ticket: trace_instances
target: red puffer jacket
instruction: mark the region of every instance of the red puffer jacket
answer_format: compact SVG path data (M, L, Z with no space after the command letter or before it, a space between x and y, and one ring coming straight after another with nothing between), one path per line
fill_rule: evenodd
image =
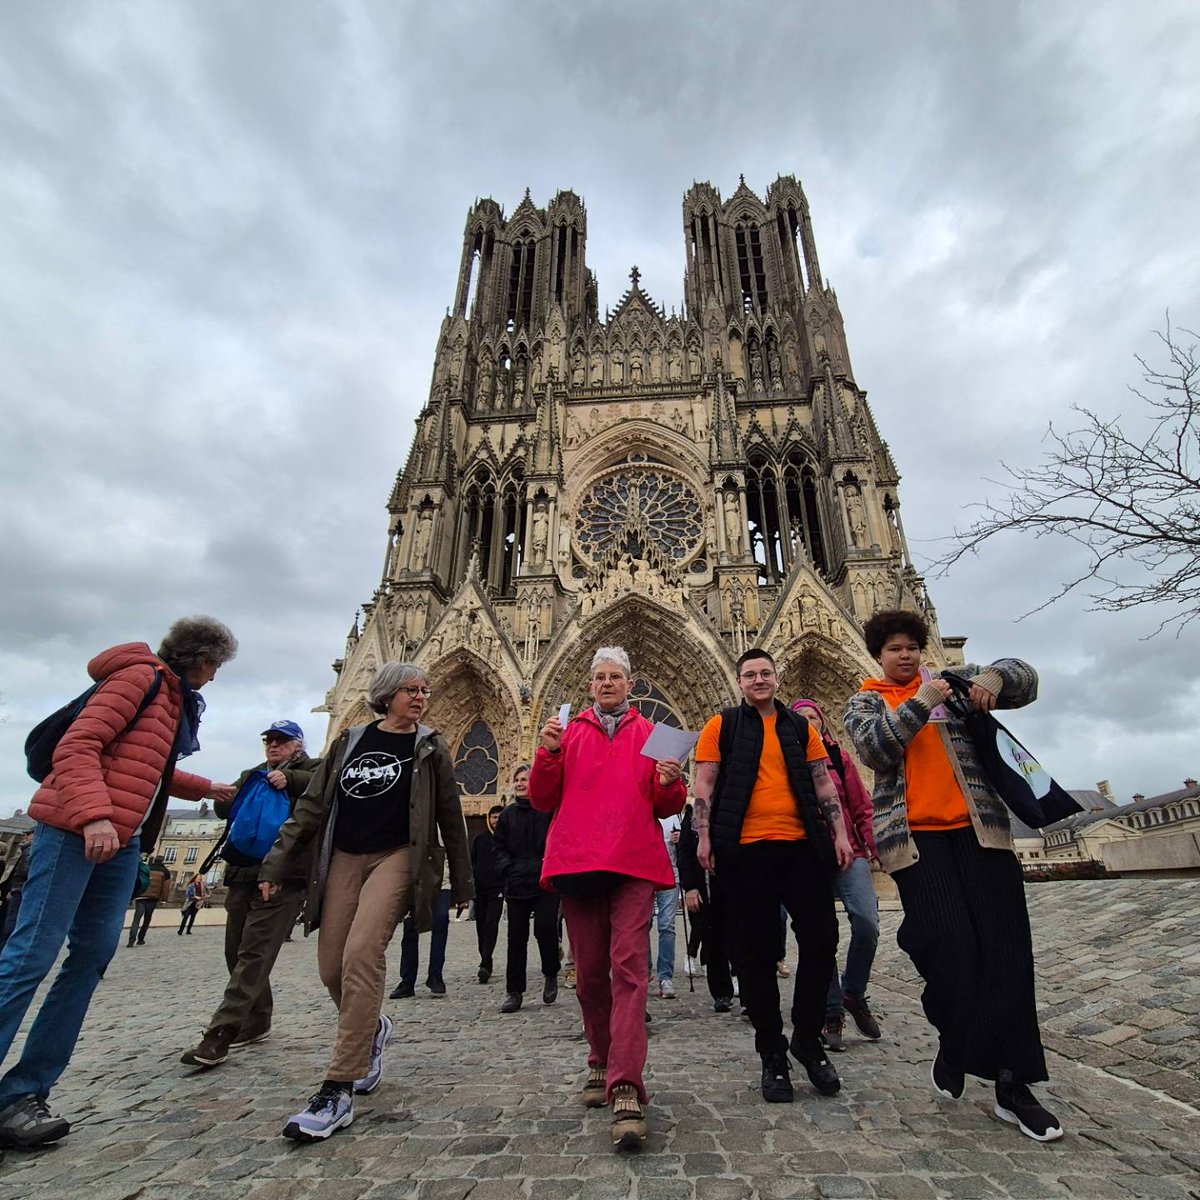
M54 752L51 771L32 798L28 813L33 819L77 834L92 821L109 819L116 828L121 846L126 845L150 808L169 759L180 720L183 692L178 675L157 657L145 643L130 643L107 649L88 663L88 673L102 684L61 739ZM170 796L199 801L213 786L209 780L176 769L166 788ZM141 717L127 730L154 679L155 670L163 672L162 686Z

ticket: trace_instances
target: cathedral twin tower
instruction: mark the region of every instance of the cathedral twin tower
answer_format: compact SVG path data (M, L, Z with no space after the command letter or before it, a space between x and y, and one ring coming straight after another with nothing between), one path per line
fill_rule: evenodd
M529 758L541 723L562 703L583 704L591 655L599 644L624 644L635 666L635 702L648 717L693 729L735 697L734 660L749 645L766 646L779 661L782 699L811 695L834 717L874 664L861 641L861 621L880 606L923 608L935 633L932 657L956 656L961 639L937 640L934 615L908 555L900 514L897 471L853 376L836 296L821 275L807 201L797 180L784 175L760 199L743 182L726 202L710 184L695 184L683 199L685 270L683 312L669 314L640 288L637 268L615 308L601 316L596 280L586 263L587 213L579 196L564 190L542 210L527 195L509 217L489 198L468 213L455 301L440 330L429 395L409 455L388 500L388 545L381 585L353 628L327 700L332 732L368 717L363 698L373 670L388 659L414 660L427 670L436 689L430 716L453 751L467 813L487 811L517 762Z

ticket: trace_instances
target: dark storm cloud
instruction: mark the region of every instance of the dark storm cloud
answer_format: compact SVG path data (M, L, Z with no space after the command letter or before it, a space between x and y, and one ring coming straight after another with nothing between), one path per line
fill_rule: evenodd
M208 610L233 625L243 649L212 686L198 770L226 777L245 764L267 719L291 715L320 743L320 704L356 607L376 587L384 549L385 501L425 397L438 327L454 291L464 215L475 197L491 194L511 213L528 186L536 204L573 187L589 206L588 255L604 307L618 300L636 261L646 289L669 308L682 300L681 193L697 178L731 195L741 173L759 194L780 173L796 173L808 190L823 269L839 292L856 372L903 473L904 523L922 562L1000 473L997 460L1032 461L1048 420L1062 421L1072 401L1120 412L1165 310L1196 326L1200 248L1190 201L1200 182L1197 18L1190 4L888 5L449 3L445 5L217 2L6 6L0 25L0 379L5 431L0 462L0 695L10 719L0 727L0 812L28 799L17 748L30 723L83 684L83 663L106 643L157 640L172 616ZM1050 542L999 542L931 586L944 631L970 634L970 657L1022 654L1043 670L1042 701L1014 719L1074 786L1110 776L1119 794L1165 790L1196 769L1186 716L1194 704L1197 637L1140 642L1155 622L1084 614L1073 600L1014 624L1060 582L1071 559Z

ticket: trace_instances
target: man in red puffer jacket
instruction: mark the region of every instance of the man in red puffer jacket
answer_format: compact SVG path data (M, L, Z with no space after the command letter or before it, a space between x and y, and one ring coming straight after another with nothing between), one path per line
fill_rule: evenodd
M155 655L145 643L123 644L99 654L89 665L89 674L101 684L55 747L51 769L30 803L29 814L37 823L18 922L0 957L0 1062L5 1059L36 991L70 935L70 951L27 1036L20 1058L0 1079L0 1144L25 1148L56 1141L70 1132L68 1122L49 1113L46 1098L69 1062L92 996L120 941L124 915L134 887L141 850L154 848L170 795L189 800L231 798L232 788L176 769L176 760L199 750L198 727L204 704L198 692L236 652L237 642L226 626L206 616L176 621ZM140 716L139 707L154 692Z

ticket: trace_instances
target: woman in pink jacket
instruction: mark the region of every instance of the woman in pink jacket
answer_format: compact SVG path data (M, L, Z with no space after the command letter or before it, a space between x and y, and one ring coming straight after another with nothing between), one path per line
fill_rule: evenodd
M589 1046L589 1072L582 1099L591 1108L611 1103L613 1144L622 1149L635 1149L647 1135L642 1105L648 1100L643 1078L647 1047L645 1024L650 914L654 891L676 884L657 818L679 814L687 798L679 761L653 761L640 753L654 725L629 705L632 667L622 647L601 647L592 660L589 693L595 703L563 728L556 714L545 724L527 785L533 807L555 813L543 862L542 887L559 892L576 964L577 990Z
M855 857L849 868L834 877L834 886L851 922L851 935L843 974L839 977L836 964L828 992L822 1042L829 1051L842 1052L846 1048L843 1035L846 1011L851 1015L860 1033L869 1040L881 1039L881 1030L870 1008L866 992L879 940L879 916L877 896L872 878L871 861L877 858L873 829L873 802L851 758L843 751L833 735L824 712L813 699L799 699L791 708L817 727L830 758L830 772L847 818L848 834Z

